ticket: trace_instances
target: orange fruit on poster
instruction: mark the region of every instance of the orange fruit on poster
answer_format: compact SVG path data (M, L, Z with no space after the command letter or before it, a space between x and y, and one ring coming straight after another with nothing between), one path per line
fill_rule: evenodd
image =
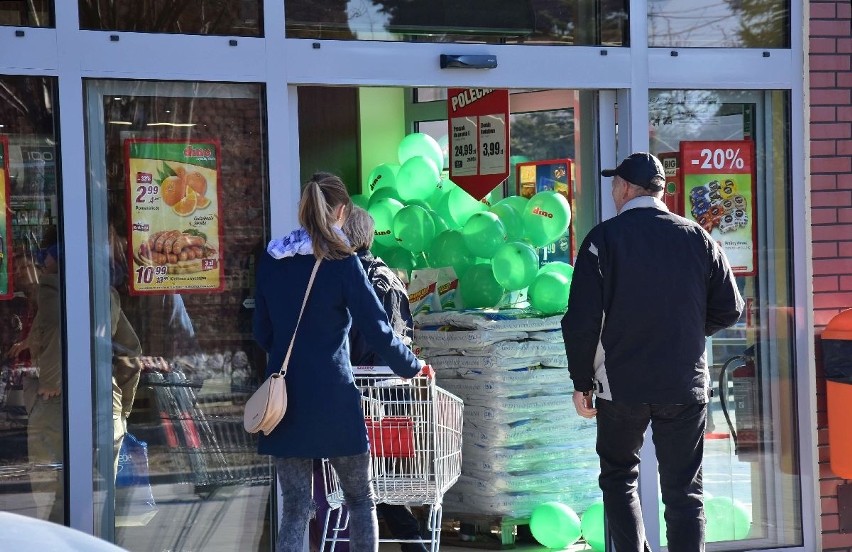
M207 182L205 177L201 173L194 171L187 174L186 175L185 179L187 186L191 188L200 196L204 196L207 189Z
M203 209L209 206L211 202L211 200L207 198L202 195L198 195L196 201L197 205L197 209Z
M196 209L198 196L193 189L187 187L185 196L172 207L175 213L181 216L190 216Z
M187 188L184 180L176 176L168 176L161 183L161 196L164 202L168 206L174 206L185 197Z
M186 176L186 170L184 166L180 165L174 165L169 162L168 167L172 169L179 179L184 180Z

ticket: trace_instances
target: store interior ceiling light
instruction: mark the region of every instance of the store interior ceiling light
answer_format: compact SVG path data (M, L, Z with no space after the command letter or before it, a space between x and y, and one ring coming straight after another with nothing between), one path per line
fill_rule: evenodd
M197 125L194 123L182 123L160 122L155 123L147 123L146 127L147 126L151 127L152 126L162 126L183 127L193 127Z
M122 125L132 125L132 122L128 121L109 121L109 124Z

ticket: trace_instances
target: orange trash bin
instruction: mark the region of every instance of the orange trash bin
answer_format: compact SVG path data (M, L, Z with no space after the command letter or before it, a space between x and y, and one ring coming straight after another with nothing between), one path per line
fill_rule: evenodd
M827 382L827 395L830 465L833 472L844 479L852 479L852 308L838 314L829 322L822 334L823 364Z

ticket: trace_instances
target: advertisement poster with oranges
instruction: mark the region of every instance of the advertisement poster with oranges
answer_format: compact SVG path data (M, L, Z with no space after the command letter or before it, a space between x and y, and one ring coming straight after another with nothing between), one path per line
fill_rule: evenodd
M220 147L218 141L177 141L142 139L126 139L125 144L129 256L132 260L130 292L137 295L180 292L197 293L218 292L224 290L223 261L220 239Z
M8 156L9 152L8 140L7 136L0 136L0 234L0 281L0 299L9 299L13 298L11 263L12 259L11 250L11 237L12 233L9 202L10 197L9 160Z

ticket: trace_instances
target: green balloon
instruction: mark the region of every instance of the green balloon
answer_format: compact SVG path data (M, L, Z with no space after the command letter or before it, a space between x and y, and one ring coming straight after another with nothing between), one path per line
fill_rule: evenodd
M412 205L420 207L428 211L432 209L432 208L426 201L417 199L413 199L404 202L406 206Z
M369 198L362 194L356 194L351 196L351 201L352 199L353 204L366 210L369 205Z
M395 249L398 247L388 247L380 244L374 241L370 247L370 251L374 257L379 257L384 259Z
M383 188L395 188L397 175L400 169L400 165L383 163L378 165L373 169L368 177L363 190L369 196L373 194L376 190Z
M604 507L602 502L596 502L587 508L581 517L581 532L584 540L591 548L595 552L604 552L606 545L604 527Z
M745 539L750 531L752 520L751 509L741 502L727 497L720 496L705 499L706 533L707 542L731 541Z
M406 201L418 199L424 200L430 197L441 183L440 171L432 160L423 156L417 156L409 159L402 165L397 176L397 190L401 198Z
M429 209L429 212L435 224L435 231L436 235L440 233L449 229L449 227L445 220L436 211Z
M443 177L440 184L433 193L426 201L431 205L433 209L437 209L443 197L453 188L458 187L447 178Z
M435 139L428 135L423 133L413 133L404 137L398 147L398 158L401 165L413 157L422 156L431 159L439 171L443 169L444 165L444 154L440 145Z
M403 248L414 253L420 253L428 247L435 235L435 223L427 210L417 205L409 205L398 211L393 220L393 235L398 244Z
M539 274L551 272L555 272L561 274L567 278L570 284L573 276L574 268L570 264L563 262L549 262L549 263L542 265L539 270Z
M449 209L449 204L450 194L448 193L442 196L435 209L436 211L447 224L450 229L460 230L461 226L453 219Z
M507 233L508 239L512 241L524 239L525 235L523 223L520 212L508 203L499 202L490 208L490 212L496 214L504 225Z
M423 252L414 255L414 269L422 269L429 268L432 266L427 255Z
M500 245L493 256L492 263L494 277L500 285L510 291L518 290L528 287L538 273L538 256L535 250L527 244L519 241L515 241Z
M370 205L368 212L375 222L374 240L382 245L389 247L397 245L393 232L393 223L395 215L404 207L400 202L390 198L380 199Z
M370 196L367 210L377 202L382 199L393 199L398 202L402 203L402 199L400 198L398 193L395 188L379 188Z
M564 549L577 541L581 534L581 521L575 512L567 505L557 502L546 502L535 507L532 512L530 520L530 530L534 538L545 547L558 550Z
M429 250L429 254L430 264L436 268L451 266L454 270L457 277L461 277L472 264L472 257L465 244L464 239L460 232L453 230L447 230L437 235L433 241Z
M551 272L537 275L530 286L528 292L530 305L543 313L548 314L564 313L568 305L570 286L568 279L562 275L555 272Z
M465 224L462 231L468 250L483 258L492 258L498 247L506 242L507 236L505 227L496 214L489 212L480 212L472 215Z
M505 291L496 280L493 275L492 267L488 262L471 265L459 278L459 292L464 308L487 308L497 306L504 296Z
M531 198L525 207L522 216L527 237L534 246L541 247L554 242L568 229L571 217L570 206L566 198L555 191L544 191L536 194Z
M463 189L458 186L450 191L447 197L447 211L450 217L458 226L462 227L473 214L486 210L486 206L474 198Z
M415 257L413 253L399 247L393 247L388 249L387 253L381 257L389 267L396 269L403 270L409 275L411 271L415 266Z
M527 203L528 203L529 199L522 196L516 196L507 197L497 202L494 206L504 205L508 205L512 207L520 213L523 213Z

